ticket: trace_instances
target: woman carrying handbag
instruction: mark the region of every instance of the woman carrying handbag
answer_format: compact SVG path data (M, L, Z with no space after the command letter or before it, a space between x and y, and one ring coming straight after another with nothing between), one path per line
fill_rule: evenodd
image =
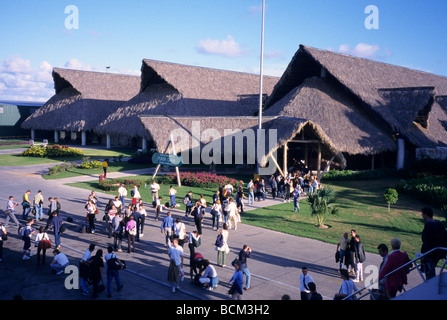
M45 231L45 229L42 225L39 229L39 233L36 237L35 241L35 245L37 248L37 265L40 265L41 260L43 265L45 264L46 250L50 248L51 248L51 242L48 235ZM42 261L41 258L41 251L42 253Z

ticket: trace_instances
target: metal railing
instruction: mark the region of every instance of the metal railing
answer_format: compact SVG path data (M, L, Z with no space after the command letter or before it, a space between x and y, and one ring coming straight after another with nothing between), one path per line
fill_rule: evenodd
M347 300L366 290L367 292L356 299L360 299L359 300L366 296L371 295L372 299L375 300L373 295L371 291L371 287L376 287L381 279L385 279L389 276L400 270L404 268L409 268L408 273L416 269L417 269L424 283L426 280L422 271L421 270L421 265L419 265L415 262L437 250L442 250L447 252L447 248L441 247L436 247L425 253L417 257L405 264L388 273L382 278L368 285L363 288L358 290L342 299L343 300ZM447 284L441 283L441 276L446 266L447 260L446 258L441 268L439 273L440 277L438 279L438 294L440 294L441 286L447 286ZM415 266L411 268L412 264ZM404 288L402 289L406 292Z

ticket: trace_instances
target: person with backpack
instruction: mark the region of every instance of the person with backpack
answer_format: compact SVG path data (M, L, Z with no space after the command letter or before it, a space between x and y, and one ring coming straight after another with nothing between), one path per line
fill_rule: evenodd
M229 233L228 229L228 225L224 222L222 229L219 229L218 232L215 245L216 245L217 255L217 265L222 267L226 267L226 256L229 252L230 250L227 242L228 242Z
M193 204L193 196L192 191L189 191L187 195L184 197L183 202L183 203L186 207L185 213L185 217L188 217L189 213L190 215L192 210Z
M117 287L117 291L120 291L123 287L123 286L121 282L119 271L123 268L123 265L121 261L116 255L113 251L113 250L112 246L108 246L108 252L104 257L106 262L107 268L107 291L109 299L111 296L111 292L112 280L115 279L116 287ZM118 263L120 267L120 269L118 269L114 264Z
M23 241L24 242L22 251L23 255L23 260L29 260L32 255L34 255L34 254L31 250L31 237L35 232L34 228L32 226L34 222L34 218L28 218L27 223L25 226L21 226L19 230L21 236Z

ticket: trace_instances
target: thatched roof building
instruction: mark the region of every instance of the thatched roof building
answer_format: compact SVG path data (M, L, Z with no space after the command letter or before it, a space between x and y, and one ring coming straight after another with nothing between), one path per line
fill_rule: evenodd
M48 100L45 104L24 121L21 128L37 130L49 130L79 132L93 131L101 121L105 119L108 115L116 110L119 106L133 97L138 93L140 82L140 77L136 76L97 72L75 70L58 68L54 68L52 75L54 80L55 95Z
M447 77L441 76L375 61L341 54L330 51L317 49L301 45L278 83L266 103L266 109L273 107L276 103L285 104L280 100L287 96L291 91L305 83L306 79L314 77L327 79L327 81L338 87L337 91L353 101L359 111L383 128L386 135L388 131L403 138L416 147L425 146L447 146L447 133L442 123L447 117L446 111L440 104L437 96L443 96L447 94ZM323 125L324 129L331 126Z
M205 68L144 59L142 63L141 85L139 94L120 107L103 121L96 130L100 133L122 138L124 140L134 138L143 138L149 141L153 138L144 128L138 116L143 115L190 116L249 116L254 114L258 108L259 94L259 76L254 74ZM279 78L275 77L264 77L264 95L270 94Z

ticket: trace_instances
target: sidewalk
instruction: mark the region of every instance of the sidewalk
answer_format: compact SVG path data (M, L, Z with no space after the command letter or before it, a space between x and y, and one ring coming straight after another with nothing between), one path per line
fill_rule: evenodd
M189 251L187 245L184 246L186 279L176 293L171 293L170 285L167 281L167 273L169 261L163 235L160 230L162 215L160 221L156 222L153 208L148 204L144 205L149 214L145 222L144 237L136 245L136 253L118 253L119 257L127 262L127 269L120 272L124 288L119 292L113 289L112 298L107 298L107 293L102 293L98 299L148 300L230 300L228 282L234 271L230 264L245 243L253 247L253 257L247 262L252 276L252 290L243 292L243 300L279 300L285 293L295 300L300 300L299 279L302 266L307 266L317 285L317 291L326 299L330 300L338 290L341 281L334 258L336 246L307 238L302 238L244 224L244 215L237 231L231 230L229 238L230 252L227 256L226 268L216 267L220 283L215 291L208 291L195 287L189 279ZM62 236L62 251L69 257L70 265L77 266L80 259L90 243L95 243L97 248L106 252L107 246L113 243L105 234L102 220L103 210L102 206L96 222L98 232L94 234L80 233L85 219L84 205L90 191L68 186L64 183L92 180L96 178L90 176L69 178L57 180L45 180L36 174L29 175L30 172L38 171L41 167L27 168L20 175L20 168L13 172L0 167L0 173L4 182L0 187L3 202L7 195L14 195L18 202L26 189L31 189L33 196L38 189L42 189L45 200L48 196L58 196L62 205L62 215L65 219L70 216L74 219L73 223L66 223L68 229ZM56 275L51 274L48 266L36 267L36 256L26 261L22 260L21 249L23 245L14 227L9 227L10 239L4 243L3 261L0 265L1 271L0 276L0 299L10 300L14 294L20 294L24 299L91 300L91 297L82 295L79 290L68 290L65 285L68 274ZM215 265L217 258L214 243L217 233L211 229L210 214L205 214L202 245L197 249ZM192 219L184 217L184 212L174 208L173 219L180 218L185 224L188 233L195 228ZM126 176L153 172L154 168L149 168L136 171L109 173L108 177ZM261 206L269 206L281 202L281 200L268 199L245 209L251 210ZM381 259L377 254L367 254L367 264L379 266ZM100 203L105 204L112 196L102 193L97 193ZM47 264L51 261L52 253L47 251ZM49 231L50 240L54 243L54 235ZM123 245L126 249L127 241L123 240ZM4 220L4 214L0 213L0 218ZM364 283L358 283L357 287L362 287ZM46 221L36 224L42 226Z

